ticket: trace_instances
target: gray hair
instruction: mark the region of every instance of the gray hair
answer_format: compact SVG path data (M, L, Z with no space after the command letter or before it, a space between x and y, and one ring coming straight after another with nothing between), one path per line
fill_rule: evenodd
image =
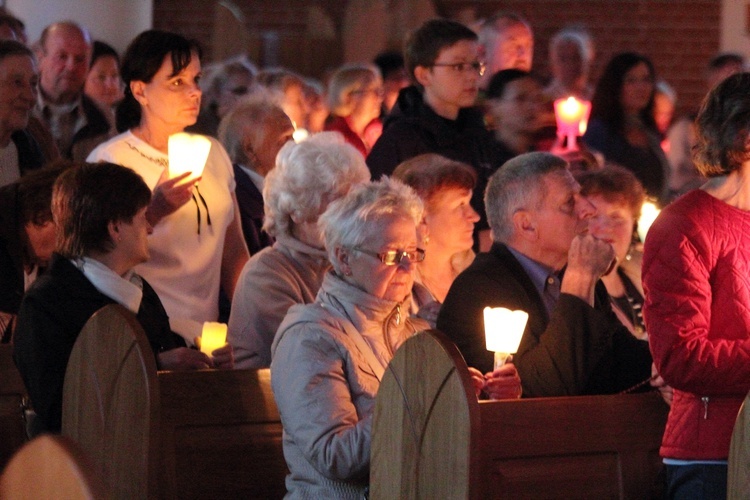
M521 25L526 27L533 36L533 31L527 20L520 15L513 12L505 11L500 11L483 21L480 26L478 34L478 44L484 48L485 52L485 60L489 62L494 56L495 44L499 34L504 30L512 26Z
M263 142L268 129L272 124L288 121L290 127L292 126L291 121L280 106L271 99L264 90L259 90L244 99L221 120L218 131L218 138L225 148L232 162L241 164L250 167L250 161L243 146L244 139L249 136L254 149Z
M348 116L351 112L347 99L348 94L362 89L375 80L382 80L379 69L375 65L366 63L359 63L345 65L336 70L329 81L328 88L328 105L330 110L334 113L340 116Z
M319 220L329 258L336 272L341 274L335 254L336 248L352 248L362 244L371 230L370 225L386 216L398 216L414 220L415 228L422 220L423 208L422 201L412 188L394 179L384 177L378 181L355 186L347 195L331 204Z
M490 178L484 196L484 200L488 221L495 241L507 243L514 234L513 215L519 210L539 206L546 195L545 184L541 181L544 176L552 172L566 170L568 163L563 159L547 152L533 152L517 156L508 161L496 172Z
M280 150L276 160L276 167L266 176L263 193L265 213L263 229L272 236L283 234L291 236L294 222L316 222L329 203L345 195L353 185L366 182L370 179L370 174L362 155L337 132L321 132L298 144L289 142Z
M576 26L572 26L561 29L550 40L549 50L552 55L556 54L557 48L562 42L571 42L577 45L584 67L584 71L587 71L594 58L594 46L592 38L585 28Z

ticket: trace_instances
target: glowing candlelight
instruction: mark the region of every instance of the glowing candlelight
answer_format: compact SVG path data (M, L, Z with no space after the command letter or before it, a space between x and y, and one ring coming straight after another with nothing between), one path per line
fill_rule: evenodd
M210 356L211 356L214 350L218 349L226 344L227 328L226 324L215 322L205 322L203 326L200 345L200 351Z
M201 177L211 147L211 143L209 139L201 135L182 132L170 136L168 140L169 167L170 177L173 178L188 172L192 173L191 178Z
M591 108L591 103L587 101L580 101L571 95L568 99L562 98L554 101L554 106L558 132L558 135L567 136L567 150L576 150L576 138L585 133Z
M528 313L520 310L512 311L506 308L499 307L495 308L485 307L484 312L484 318L486 342L486 349L495 353L495 368L502 366L511 355L517 351L528 320Z
M659 214L661 212L654 203L650 201L647 201L642 204L641 215L637 224L637 230L640 240L644 242L648 231L652 224Z

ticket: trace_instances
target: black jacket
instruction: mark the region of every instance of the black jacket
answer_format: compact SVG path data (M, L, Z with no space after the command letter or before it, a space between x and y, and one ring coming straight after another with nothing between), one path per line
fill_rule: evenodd
M524 395L530 397L605 394L616 393L635 385L649 377L652 361L647 342L635 339L612 313L606 289L600 280L596 287L595 309L573 295L562 293L550 316L537 290L521 265L503 244L495 243L488 253L479 254L473 263L457 277L451 288L438 316L437 328L447 334L457 345L469 366L474 366L484 373L492 371L494 354L486 350L483 317L483 307L502 307L529 312L529 319L517 353L512 357L521 377Z
M251 255L255 254L264 248L273 245L273 239L262 229L264 214L264 207L262 194L251 180L247 173L242 170L238 165L234 164L233 167L236 183L235 193L240 211L242 231L247 245Z
M505 159L499 155L492 137L485 127L482 111L478 108L465 108L460 110L456 120L448 120L438 115L424 102L422 94L416 87L408 87L401 90L397 101L390 115L385 119L383 133L372 149L366 160L374 180L384 175L390 175L401 162L425 153L435 153L471 165L477 173L477 182L472 199L472 205L482 218L477 225L477 230L488 228L485 213L483 199L484 190L489 176L501 166Z
M78 335L89 318L101 308L115 302L97 290L89 280L67 259L55 253L48 271L35 282L25 295L20 308L14 342L14 358L23 378L37 416L37 430L60 433L64 376L71 351ZM170 330L167 315L156 293L144 279L143 284L143 298L137 316L139 322L145 331L154 354L185 345L181 337Z

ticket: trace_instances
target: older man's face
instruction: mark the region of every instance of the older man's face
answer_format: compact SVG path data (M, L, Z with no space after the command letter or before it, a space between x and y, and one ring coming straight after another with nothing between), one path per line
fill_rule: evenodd
M38 78L34 62L30 56L22 55L15 55L4 58L0 63L0 135L4 136L26 127L31 112L36 102L36 97Z
M533 46L534 44L533 35L528 27L524 24L520 23L516 23L501 29L497 36L492 54L492 60L488 61L489 69L489 74L493 75L500 70L513 68L528 72L531 70L533 58Z
M565 262L571 243L576 235L585 233L588 229L588 219L595 214L595 209L592 204L579 194L580 187L567 169L549 173L543 177L545 195L540 207L534 211L538 233L537 243L541 252L555 260Z
M69 27L61 26L50 29L45 46L41 49L39 60L41 89L46 97L56 103L61 104L75 100L82 93L87 74L90 55L90 44L78 30Z

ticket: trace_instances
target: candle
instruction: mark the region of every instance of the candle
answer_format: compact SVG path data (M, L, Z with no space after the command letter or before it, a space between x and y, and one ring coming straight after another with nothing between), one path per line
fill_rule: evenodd
M576 139L579 135L583 135L586 130L591 107L591 103L587 101L580 101L571 95L569 98L562 98L554 101L554 106L558 132L558 135L567 137L567 150L576 150Z
M193 178L201 176L211 147L211 141L207 138L201 135L182 132L169 136L168 143L169 165L170 178L174 178L187 172L191 172Z
M205 322L202 330L200 350L211 357L212 352L226 344L227 328L226 324L215 322Z
M495 368L502 366L513 353L517 352L528 318L528 313L520 310L512 311L506 308L499 307L495 308L485 307L484 312L484 317L486 345L487 350L495 352Z
M654 203L650 201L647 201L642 204L641 215L637 224L637 231L641 242L645 242L646 235L650 227L659 214L660 211Z

